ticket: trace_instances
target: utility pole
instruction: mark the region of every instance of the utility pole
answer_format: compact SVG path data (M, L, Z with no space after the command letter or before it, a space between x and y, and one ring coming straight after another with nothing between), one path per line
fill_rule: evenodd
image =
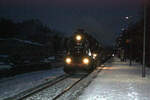
M143 43L143 60L142 73L142 77L146 77L145 64L145 58L146 44L146 28L147 14L147 5L145 1L144 6L144 30Z

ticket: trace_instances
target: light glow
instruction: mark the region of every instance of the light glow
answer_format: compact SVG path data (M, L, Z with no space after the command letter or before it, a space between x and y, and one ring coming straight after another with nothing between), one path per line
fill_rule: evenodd
M90 50L89 48L89 52L88 55L91 56L92 55Z
M98 55L95 53L94 52L93 57L96 57Z
M72 62L71 58L67 57L69 58L66 58L66 63L69 64Z
M82 36L81 35L77 35L76 38L77 41L81 41L82 40Z
M97 54L95 53L93 53L93 58L94 60L97 56Z
M89 59L88 58L84 58L83 61L84 64L89 64Z
M129 19L128 15L126 18L125 16L125 19Z

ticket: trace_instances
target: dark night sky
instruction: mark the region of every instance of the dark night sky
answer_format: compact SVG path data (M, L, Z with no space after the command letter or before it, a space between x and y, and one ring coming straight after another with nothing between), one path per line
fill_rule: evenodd
M105 44L110 45L114 43L115 39L120 31L124 26L124 25L128 23L124 19L125 16L134 16L129 20L131 21L135 21L139 18L139 14L141 10L140 4L140 0L132 0L132 3L131 0L1 0L0 3L0 17L4 17L13 19L17 21L20 21L26 19L36 18L41 20L44 24L48 24L51 28L64 32L68 35L72 34L73 31L78 28L83 28Z

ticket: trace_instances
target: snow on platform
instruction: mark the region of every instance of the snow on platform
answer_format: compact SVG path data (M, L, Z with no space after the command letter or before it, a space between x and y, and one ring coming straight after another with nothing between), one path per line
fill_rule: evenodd
M141 75L141 70L142 66L138 64L135 63L131 66L129 66L129 62L119 62L121 61L117 58L115 56L112 60L112 63L106 63L104 68L91 83L83 92L78 98L78 100L150 100L150 69L147 69L147 74L146 78L142 78Z
M63 69L61 68L54 68L54 69L42 71L40 71L28 73L23 74L14 76L15 77L5 78L0 80L0 100L2 100L8 97L14 96L15 95L26 90L34 87L41 84L47 82L45 81L51 80L63 74L64 74Z

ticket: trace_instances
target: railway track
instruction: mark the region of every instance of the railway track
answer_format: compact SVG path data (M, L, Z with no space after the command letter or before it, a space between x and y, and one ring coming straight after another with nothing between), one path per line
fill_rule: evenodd
M66 93L69 93L69 91L84 79L90 75L92 73L87 73L89 74L80 75L76 76L78 75L69 75L65 74L61 76L60 76L53 80L45 83L34 88L26 91L17 95L14 96L6 99L4 100L36 100L39 96L41 99L46 97L47 95L49 96L48 98L47 96L48 100L56 100L62 97L64 97L62 96ZM103 69L98 69L94 75L92 75L92 78L95 78L97 74L98 73ZM54 91L55 87L62 88L64 89L60 89L61 90L57 89L55 90ZM66 86L62 85L63 84L67 85ZM69 79L70 82L69 83L68 82ZM68 84L67 84L65 83L68 83ZM64 86L64 88L62 87ZM54 96L53 94L54 92Z
M56 96L54 96L56 97L51 100L56 100L60 97L67 92L77 84L82 80L90 74L87 74L85 75L75 82L70 86L69 86L62 91L61 93Z
M56 97L51 100L62 100L62 99L63 98L63 99L64 100L67 100L64 98L63 97L63 95L68 92L73 88L79 89L77 88L78 86L76 88L76 85L82 83L83 82L87 82L87 84L84 86L83 87L84 89L87 85L88 87L88 84L90 84L91 81L90 80L86 81L82 81L89 76L91 77L91 79L93 79L97 76L100 71L101 73L101 71L104 67L103 65L103 67L96 69L98 70L94 72L96 73L94 73L90 76L90 75L92 72L85 75L78 80L79 81L73 82L75 83L65 89L63 90L65 91L63 91L59 94L56 96L54 96ZM76 98L72 99L66 98L69 100L74 100L75 99L76 100Z
M22 100L35 94L45 89L54 85L63 80L64 80L70 76L66 74L65 74L63 75L62 75L52 80L48 81L47 82L37 86L28 90L22 92L12 97L9 97L3 100Z

